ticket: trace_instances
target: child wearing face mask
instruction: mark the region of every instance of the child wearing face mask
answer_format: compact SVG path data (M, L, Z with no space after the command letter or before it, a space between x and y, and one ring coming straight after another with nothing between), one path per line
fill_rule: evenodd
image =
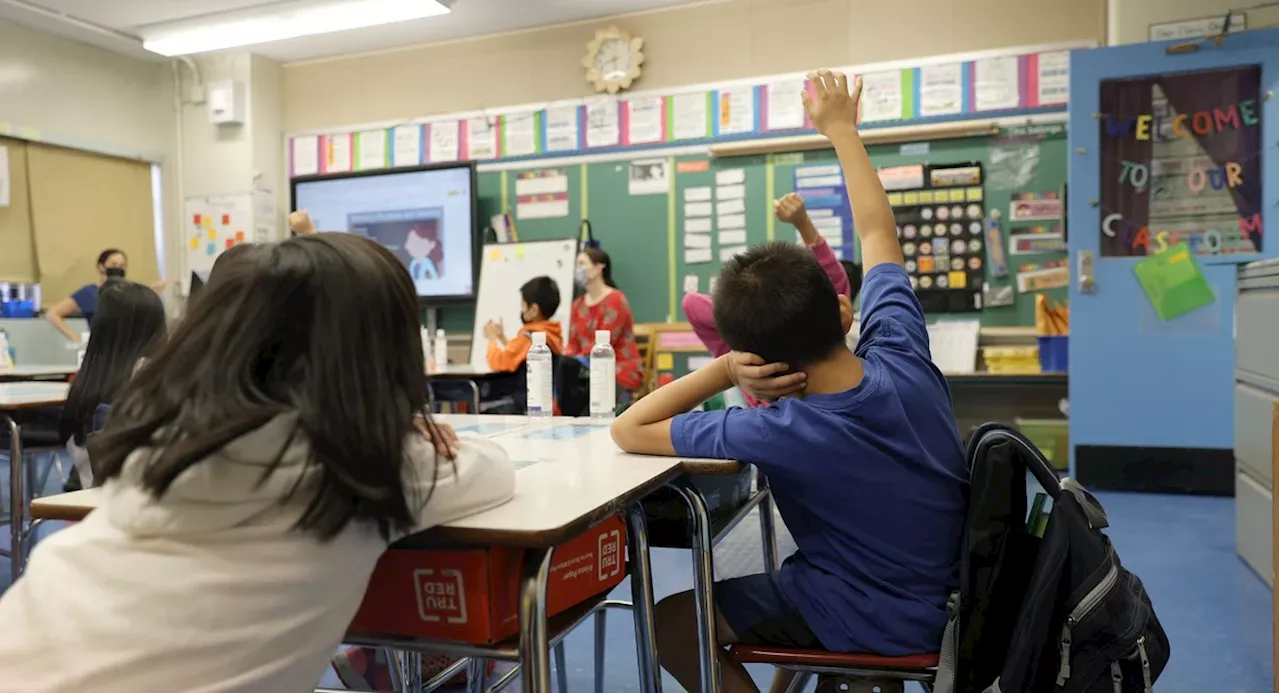
M483 330L488 340L487 361L490 368L500 372L516 372L525 361L532 344L532 332L544 332L547 336L547 345L554 355L562 353L563 347L560 323L550 319L560 306L560 290L555 281L545 276L539 276L525 283L520 290L521 317L523 324L519 332L508 341L501 320L490 320Z

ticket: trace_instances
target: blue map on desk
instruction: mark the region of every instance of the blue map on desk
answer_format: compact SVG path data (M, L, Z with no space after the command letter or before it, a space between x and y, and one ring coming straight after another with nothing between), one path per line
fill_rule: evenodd
M540 460L513 460L513 465L516 471L524 468L538 464Z
M576 438L590 433L595 430L603 428L603 425L565 425L546 428L539 428L523 433L519 437L527 439L544 440L564 440Z
M455 432L460 433L473 433L477 435L484 436L492 434L505 432L522 426L523 424L489 423L482 423L480 424L473 424L455 428Z

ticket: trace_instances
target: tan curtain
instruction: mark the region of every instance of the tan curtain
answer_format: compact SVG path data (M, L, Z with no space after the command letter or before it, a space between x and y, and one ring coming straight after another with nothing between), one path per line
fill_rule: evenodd
M43 303L47 306L62 300L81 287L97 280L96 260L100 252L108 248L122 249L128 257L128 278L147 285L158 279L150 163L105 156L40 144L29 144L27 153L32 221Z
M0 281L22 283L37 282L38 276L28 187L27 164L27 144L22 141L0 138L0 147L7 151L10 200L9 205L0 207L0 263Z

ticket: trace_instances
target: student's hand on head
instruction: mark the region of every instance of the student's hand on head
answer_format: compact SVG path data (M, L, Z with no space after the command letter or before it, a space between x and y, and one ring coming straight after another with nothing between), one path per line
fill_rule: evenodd
M291 212L288 218L288 222L291 230L298 235L307 235L316 233L316 229L313 222L310 217L308 212L302 210Z
M414 426L422 435L425 441L433 444L438 455L450 460L455 459L459 451L459 440L455 430L448 424L434 423L435 430L438 435L433 435L431 428L427 424L424 417L417 415L414 419Z
M772 402L786 396L796 394L804 390L807 376L804 372L787 373L789 366L783 363L767 363L758 355L735 351L728 354L725 362L728 370L729 378L733 383L761 401Z
M803 198L794 192L787 194L774 202L775 214L780 221L796 225L807 219L807 214Z
M807 75L813 85L813 95L806 91L801 96L808 117L818 131L829 138L842 128L855 129L858 112L858 105L862 89L861 77L855 79L851 92L847 76L843 73L823 69Z

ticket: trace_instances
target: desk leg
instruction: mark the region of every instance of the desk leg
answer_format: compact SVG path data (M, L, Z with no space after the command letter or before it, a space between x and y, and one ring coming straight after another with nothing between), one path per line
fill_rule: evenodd
M551 693L550 655L546 600L547 586L553 551L549 548L527 550L523 561L519 608L520 630L519 650L522 667L522 683L524 693Z
M473 409L472 414L479 415L482 413L480 408L481 400L480 389L477 382L473 379L468 379L466 382L471 386L473 393Z
M715 610L712 594L713 575L712 552L712 530L706 503L699 491L691 486L678 485L673 487L682 497L688 509L691 523L691 544L692 548L695 600L698 624L698 639L702 665L701 686L702 693L721 693L722 689L715 629Z
M765 573L775 574L778 569L777 546L774 512L774 504L767 480L763 474L758 472L758 488L769 494L762 498L758 506Z
M10 549L12 582L16 583L22 573L25 555L25 551L23 539L25 519L25 507L26 485L23 477L24 463L21 439L21 428L14 418L5 416L11 440L10 453L10 532L11 538Z
M634 503L627 511L631 586L641 689L644 693L661 693L661 673L656 646L656 635L654 619L654 601L647 525L643 508L640 503ZM597 650L602 650L603 629L605 614L603 610L597 613ZM603 662L598 660L596 664L596 693L603 691Z

